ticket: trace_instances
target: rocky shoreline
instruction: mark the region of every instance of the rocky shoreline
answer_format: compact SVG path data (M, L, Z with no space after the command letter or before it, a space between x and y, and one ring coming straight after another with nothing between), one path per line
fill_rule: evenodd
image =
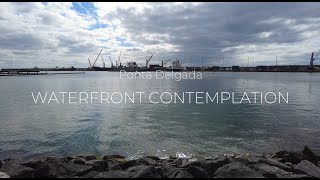
M159 159L158 157L148 156L133 160L128 160L124 157L120 155L107 155L103 157L89 156L79 156L59 158L57 157L47 157L37 160L24 161L15 159L5 159L0 161L0 178L58 178L62 177L69 178L159 178L210 178L214 177L219 178L308 178L320 178L320 157L313 152L306 145L301 152L295 152L283 150L271 155L225 155L215 158L194 157L187 159L180 159L172 157L165 159Z

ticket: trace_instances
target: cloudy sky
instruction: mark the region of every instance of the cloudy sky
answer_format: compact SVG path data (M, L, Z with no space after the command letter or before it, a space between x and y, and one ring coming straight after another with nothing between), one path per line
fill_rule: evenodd
M220 65L228 66L233 65L247 66L249 56L249 65L273 65L278 55L278 64L308 64L311 52L317 52L320 48L320 3L166 3L109 3L105 2L91 3L39 3L6 3L0 2L0 68L15 67L49 67L62 66L88 67L88 58L94 60L102 47L102 55L106 62L106 66L110 66L109 55L114 62L122 49L121 62L126 63L134 60L140 65L144 65L147 58L153 54L155 54L150 63L159 63L163 60L180 58L184 66L201 66L202 58L205 66ZM98 59L97 65L102 67L102 60Z

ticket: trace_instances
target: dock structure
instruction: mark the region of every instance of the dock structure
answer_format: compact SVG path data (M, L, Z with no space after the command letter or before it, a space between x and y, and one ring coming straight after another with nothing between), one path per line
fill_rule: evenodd
M5 76L23 75L36 75L47 74L47 72L42 72L38 69L1 69L0 71L0 75Z
M0 76L11 76L28 75L46 75L63 74L82 74L86 73L83 71L79 72L54 72L48 73L48 70L34 69L1 69L0 72Z

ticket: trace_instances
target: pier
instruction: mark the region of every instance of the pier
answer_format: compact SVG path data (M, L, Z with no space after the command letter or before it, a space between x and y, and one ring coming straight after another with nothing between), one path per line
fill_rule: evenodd
M81 74L85 73L84 71L80 72L63 72L55 73L57 72L48 73L48 70L36 69L32 69L24 68L22 69L1 69L0 72L0 76L12 76L29 75L45 75L62 74Z

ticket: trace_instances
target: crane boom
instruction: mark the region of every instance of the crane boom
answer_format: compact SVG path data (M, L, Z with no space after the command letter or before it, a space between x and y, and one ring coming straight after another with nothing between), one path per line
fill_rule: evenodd
M163 65L164 65L170 61L171 59L168 60L163 63Z
M152 54L149 59L146 60L146 69L148 66L149 61L150 62L152 57L154 56Z
M111 63L111 68L113 68L113 63L110 56L109 55L109 59Z
M311 68L313 65L314 60L315 60L314 56L314 52L312 52L310 63Z
M101 56L103 64L104 69L105 67L105 62L102 55Z
M90 67L89 65L90 69L91 67L91 63L89 57L88 59Z
M96 63L103 49L101 49L95 61L91 67L95 67L94 66Z
M121 67L121 57L120 59L122 52L122 51L121 49L119 56L118 55L118 60Z

